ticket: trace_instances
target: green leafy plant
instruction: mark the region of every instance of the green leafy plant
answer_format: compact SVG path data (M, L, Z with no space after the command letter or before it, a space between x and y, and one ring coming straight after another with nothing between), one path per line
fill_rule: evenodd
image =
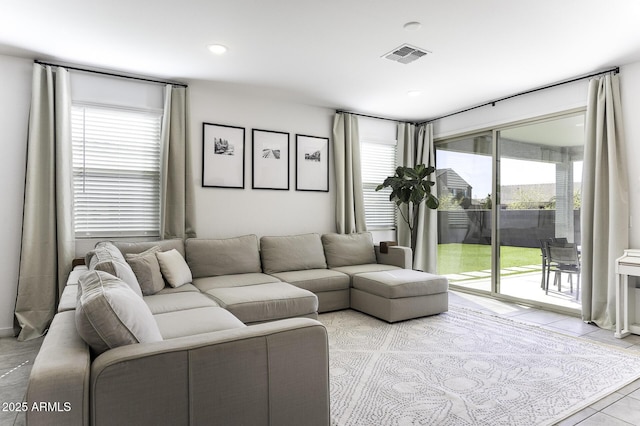
M460 204L460 201L454 197L454 195L450 193L439 196L439 203L438 210L445 211L459 210L463 210L463 208Z
M432 187L436 184L431 179L431 174L435 172L435 167L427 167L423 164L419 164L414 167L408 167L400 166L396 168L395 175L386 178L383 183L377 186L376 191L389 187L391 188L390 201L394 201L402 217L409 227L411 236L411 248L415 251L417 237L418 219L418 210L420 205L424 202L429 209L437 209L439 205L439 201L437 197L432 194ZM406 215L401 206L406 204L407 208Z

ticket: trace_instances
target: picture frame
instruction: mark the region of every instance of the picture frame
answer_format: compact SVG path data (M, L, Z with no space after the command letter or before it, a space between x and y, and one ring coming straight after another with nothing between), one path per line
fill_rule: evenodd
M243 189L245 185L245 128L233 126L209 123L204 122L203 127L203 138L202 187L237 188Z
M289 190L290 171L289 170L289 133L268 130L254 129L252 131L253 156L252 167L252 189Z
M329 192L329 138L296 134L296 191L306 191Z

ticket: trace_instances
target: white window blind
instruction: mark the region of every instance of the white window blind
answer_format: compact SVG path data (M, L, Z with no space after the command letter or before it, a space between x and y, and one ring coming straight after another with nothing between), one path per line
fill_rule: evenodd
M74 194L74 221L76 238L132 236L158 236L160 217L160 145L161 113L155 112L80 105L73 105L72 112L73 174Z
M394 229L396 226L396 211L395 204L389 201L389 196L391 192L391 188L386 188L380 191L375 191L376 187L380 184L389 176L394 175L396 166L396 141L390 142L369 141L363 140L361 144L362 174L366 224L368 229Z

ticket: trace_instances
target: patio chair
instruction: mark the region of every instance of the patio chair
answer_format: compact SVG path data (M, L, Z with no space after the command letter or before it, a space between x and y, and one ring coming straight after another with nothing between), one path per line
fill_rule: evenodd
M549 284L549 273L555 272L554 281L559 291L561 291L561 278L563 273L569 274L570 291L573 293L573 274L577 275L576 286L576 299L579 299L580 289L580 276L581 270L580 261L576 244L570 243L548 243L548 249L549 261L547 267L547 280L545 289L545 293L548 294Z
M541 282L541 286L542 290L547 288L548 276L549 276L548 271L549 258L548 249L548 244L553 242L553 240L549 238L550 239L540 239L539 242L541 250L542 277Z

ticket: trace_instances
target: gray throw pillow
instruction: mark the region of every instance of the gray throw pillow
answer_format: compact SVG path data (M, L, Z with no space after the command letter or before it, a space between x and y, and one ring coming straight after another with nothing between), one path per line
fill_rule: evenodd
M269 237L267 236L260 238L260 253L262 261L262 266L265 273L270 274L279 272L294 271L313 269L326 269L327 265L321 240L319 234L306 234L302 235Z
M186 262L180 253L175 249L165 252L157 252L156 255L162 274L171 287L178 287L192 282L192 274Z
M125 259L131 267L139 283L143 295L152 295L164 289L165 284L156 255L156 253L160 251L160 247L155 246L143 252L136 254L125 254Z
M377 263L372 235L366 231L365 233L343 234L326 234L322 236L322 241L328 266L331 268L345 266Z
M95 249L86 254L87 264L90 270L97 270L106 272L120 279L130 286L135 293L142 297L142 292L137 279L131 267L126 261L124 257L117 247L112 243L108 242L100 242L96 244Z
M82 289L82 293L77 302L75 317L76 326L79 334L92 349L97 354L116 347L137 343L154 342L163 340L157 325L150 310L142 298L135 294L131 288L121 280L105 272L93 270L88 272L80 278L78 284Z

